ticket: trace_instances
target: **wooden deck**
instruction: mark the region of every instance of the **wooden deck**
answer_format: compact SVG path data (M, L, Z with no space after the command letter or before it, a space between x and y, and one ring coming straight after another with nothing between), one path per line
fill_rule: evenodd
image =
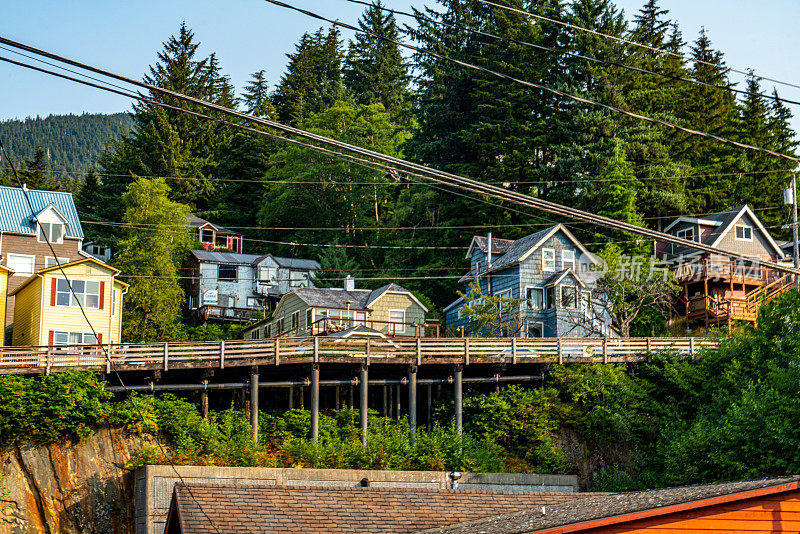
M717 342L707 338L549 338L541 339L485 338L351 339L337 340L317 337L236 341L103 345L104 352L97 346L19 347L0 347L0 374L47 374L75 369L101 372L217 368L269 365L324 363L341 363L362 364L379 363L408 365L502 363L633 362L645 359L650 351L672 351L693 358L699 355L701 349L714 349Z

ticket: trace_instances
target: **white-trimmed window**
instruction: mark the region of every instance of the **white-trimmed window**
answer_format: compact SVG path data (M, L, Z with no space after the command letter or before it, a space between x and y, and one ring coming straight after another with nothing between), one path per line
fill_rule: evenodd
M562 269L570 268L575 272L575 252L572 250L563 249L562 252L562 259L561 257L562 265Z
M21 275L28 276L34 274L35 262L35 255L11 254L10 252L7 257L7 264L8 268L13 270L15 275Z
M748 225L741 224L735 226L735 239L741 241L753 241L752 231L752 227Z
M695 227L689 227L677 231L676 235L680 238L686 239L692 241L696 241L695 232Z
M272 325L271 324L267 324L264 329L265 334L264 337L267 338L271 338L272 329Z
M566 285L560 287L561 298L560 307L568 309L574 309L578 307L577 296L577 290L575 286L570 286Z
M309 273L302 271L290 271L290 287L308 287L309 283Z
M366 326L366 323L367 313L363 311L355 311L354 314L355 324L356 326L360 325L362 326Z
M98 342L97 337L91 333L74 332L60 331L55 331L53 334L53 345L96 345Z
M44 243L48 241L52 244L59 244L63 243L64 233L64 224L53 222L40 222L37 224L38 232L37 240Z
M238 267L235 265L218 265L218 281L223 281L236 282L238 274Z
M276 336L280 336L284 331L284 320L285 319L281 318L276 321L276 327L277 329Z
M259 281L263 283L275 283L277 276L277 271L274 267L264 266L259 267Z
M548 309L555 308L556 301L555 294L555 286L551 285L545 288L545 307Z
M540 287L526 287L526 291L527 307L532 310L539 310L544 309L544 289Z
M475 270L474 274L477 275L481 273L482 269L482 264L481 260L477 260L475 263Z
M542 272L555 272L556 268L556 258L555 249L542 249Z
M214 244L214 231L210 229L200 229L200 242L208 244Z
M58 257L56 262L56 258L47 256L45 259L45 268L54 267L58 265L63 265L69 263L69 259L67 258Z
M405 310L393 310L389 309L390 332L395 333L405 333Z
M306 323L305 328L307 329L311 329L313 324L313 310L314 309L310 308L306 311Z
M100 305L100 282L96 281L72 280L68 282L66 279L57 279L56 290L56 305L66 307L75 307L82 306L86 308L99 309ZM72 292L70 289L70 283L72 287Z
M540 338L544 337L544 331L542 322L533 322L528 323L527 327L526 338Z
M294 332L295 331L300 328L299 327L299 311L295 312L293 312L291 316L291 328Z
M260 307L259 304L258 299L255 297L247 297L246 302L247 307L254 308Z

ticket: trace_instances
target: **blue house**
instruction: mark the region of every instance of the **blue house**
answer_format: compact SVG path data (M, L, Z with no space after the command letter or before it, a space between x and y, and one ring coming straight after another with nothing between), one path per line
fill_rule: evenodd
M473 237L466 255L470 262L470 271L459 281L465 284L464 294L469 298L471 286L479 287L481 295L499 295L511 299L524 299L516 316L507 319L515 325L511 333L517 337L582 337L615 336L608 313L593 292L602 261L584 247L566 227L560 224L516 240L510 240L479 236ZM448 327L453 330L464 328L469 332L469 319L461 313L466 301L463 296L445 308L445 316Z

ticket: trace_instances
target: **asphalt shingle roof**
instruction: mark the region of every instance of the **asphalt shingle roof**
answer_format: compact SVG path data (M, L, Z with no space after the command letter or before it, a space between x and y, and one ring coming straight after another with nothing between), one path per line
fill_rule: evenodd
M526 534L564 526L686 503L796 482L800 482L800 476L786 477L679 487L644 491L601 495L594 494L591 498L546 506L543 514L542 507L531 507L524 511L505 514L422 531L429 534Z
M502 256L492 261L492 272L515 264L519 262L521 257L526 253L545 236L555 228L554 226L521 238L513 242Z
M588 494L576 493L555 493L389 488L330 488L293 486L184 484L175 485L173 508L177 499L178 514L171 513L170 520L174 522L179 514L182 534L200 534L222 532L233 534L263 532L280 533L299 532L322 533L409 533L466 519L475 519L533 507L547 506L583 498Z
M239 233L229 229L222 227L204 219L191 215L186 218L191 228L198 229L206 224L210 224L217 232L222 233L230 234L239 235Z
M356 309L366 309L384 293L388 291L395 291L399 292L410 293L408 290L397 284L391 283L374 290L358 289L351 291L335 288L300 288L294 291L297 295L310 306L315 307L327 308Z
M500 254L505 253L514 242L514 240L503 239L492 237L492 250L493 254L497 253ZM488 237L484 236L474 236L473 238L475 243L483 253L488 253Z
M0 231L27 234L35 234L36 230L32 221L33 217L23 192L21 188L7 187L0 187ZM37 214L51 205L56 208L61 215L67 219L66 236L76 238L84 237L79 217L74 202L72 194L67 192L45 191L29 189L28 196L34 209Z

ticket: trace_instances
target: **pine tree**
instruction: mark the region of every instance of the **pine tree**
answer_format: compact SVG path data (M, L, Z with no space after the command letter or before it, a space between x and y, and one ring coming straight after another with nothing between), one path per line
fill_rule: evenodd
M242 97L242 101L248 114L260 117L272 119L275 118L276 112L275 107L271 101L269 95L269 86L266 77L266 70L260 70L252 75L250 80L246 86Z
M36 145L34 156L32 158L25 161L25 168L19 171L20 177L29 189L49 190L53 188L53 182L52 178L48 172L48 158L45 150L41 145Z
M411 102L408 86L410 79L407 66L398 45L375 36L398 42L400 38L394 14L384 11L382 2L379 0L368 8L359 21L359 27L367 33L357 33L354 41L351 41L343 70L345 84L357 104L366 104L381 103L390 114L396 117L408 108Z

